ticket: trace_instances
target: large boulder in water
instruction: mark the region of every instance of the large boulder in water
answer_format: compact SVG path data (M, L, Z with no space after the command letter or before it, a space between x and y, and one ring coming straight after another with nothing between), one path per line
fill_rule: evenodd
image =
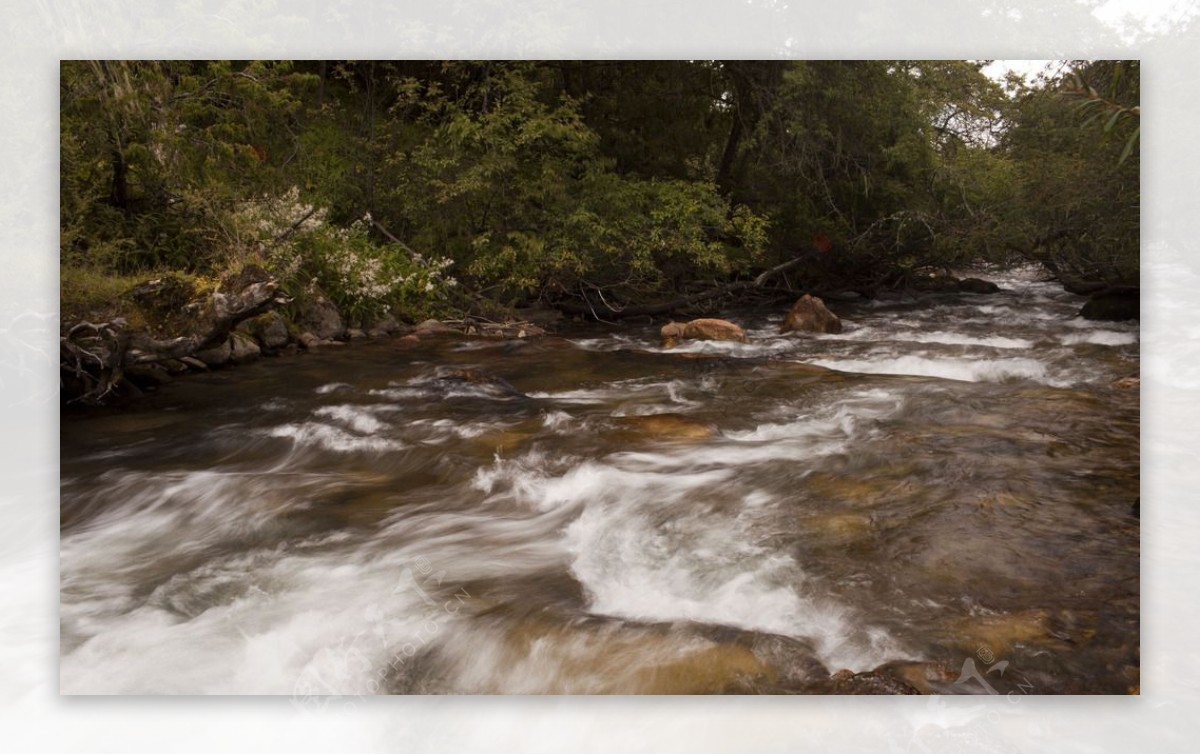
M789 312L780 330L781 333L798 332L830 333L834 334L842 332L842 325L840 319L828 309L820 298L805 294L795 304Z
M1111 321L1131 320L1140 318L1140 289L1132 286L1112 286L1094 293L1084 305L1079 314L1086 319L1092 320Z
M722 319L708 318L701 318L686 323L670 322L661 329L660 333L664 347L672 347L682 340L704 340L742 342L746 342L747 338L745 332L740 326Z
M965 278L958 281L956 285L956 290L963 293L982 294L988 294L1000 292L1000 288L996 283L978 278Z

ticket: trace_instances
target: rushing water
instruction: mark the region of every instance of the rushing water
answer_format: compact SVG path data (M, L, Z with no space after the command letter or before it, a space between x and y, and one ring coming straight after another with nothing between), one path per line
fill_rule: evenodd
M576 327L578 331L531 341L441 340L404 351L395 342L376 342L271 360L177 381L132 408L66 415L62 424L61 687L67 693L275 693L322 706L317 694L426 693L656 693L873 691L865 686L836 686L831 673L879 669L924 691L1063 693L1124 693L1138 685L1138 394L1109 383L1138 369L1138 327L1074 319L1082 298L1014 276L999 295L943 295L836 306L847 326L840 336L778 336L781 313L729 314L752 335L748 344L697 342L661 350L656 326Z

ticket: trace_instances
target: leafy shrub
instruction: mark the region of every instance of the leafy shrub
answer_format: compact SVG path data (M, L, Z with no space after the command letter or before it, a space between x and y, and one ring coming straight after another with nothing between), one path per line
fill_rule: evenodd
M229 229L236 243L258 255L267 269L278 278L285 293L301 299L319 292L328 297L344 316L355 322L366 322L391 311L415 318L430 314L442 307L447 291L458 284L446 271L452 261L446 258L428 259L395 243L379 244L369 237L370 216L364 217L345 227L327 223L328 210L303 203L295 186L279 197L264 197L242 205L234 215Z

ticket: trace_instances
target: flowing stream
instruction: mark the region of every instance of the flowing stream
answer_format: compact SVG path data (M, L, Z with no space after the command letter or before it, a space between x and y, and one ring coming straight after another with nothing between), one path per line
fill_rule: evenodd
M177 380L129 409L63 412L61 453L61 689L67 693L266 693L324 706L328 697L391 693L812 693L877 690L864 679L899 679L923 692L1126 693L1139 684L1139 392L1109 385L1138 369L1138 324L1095 323L1073 317L1083 298L1015 274L998 280L1004 292L833 304L847 326L841 335L778 336L782 312L726 313L750 333L750 344L691 342L662 350L655 325L570 325L557 336L517 341L442 339L404 350L398 342L357 343Z

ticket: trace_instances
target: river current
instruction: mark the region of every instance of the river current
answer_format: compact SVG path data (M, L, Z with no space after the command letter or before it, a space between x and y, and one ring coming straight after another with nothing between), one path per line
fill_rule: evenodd
M996 277L1004 291L831 304L846 323L842 335L777 335L783 312L725 312L749 331L750 343L691 342L660 349L656 325L566 325L555 336L521 340L447 338L404 349L398 341L358 343L182 378L124 410L65 411L61 427L61 688L64 693L292 695L299 705L328 705L329 697L392 693L808 693L878 691L877 676L926 692L1128 693L1139 685L1139 397L1111 383L1138 370L1138 323L1096 323L1074 317L1083 299L1026 276Z

